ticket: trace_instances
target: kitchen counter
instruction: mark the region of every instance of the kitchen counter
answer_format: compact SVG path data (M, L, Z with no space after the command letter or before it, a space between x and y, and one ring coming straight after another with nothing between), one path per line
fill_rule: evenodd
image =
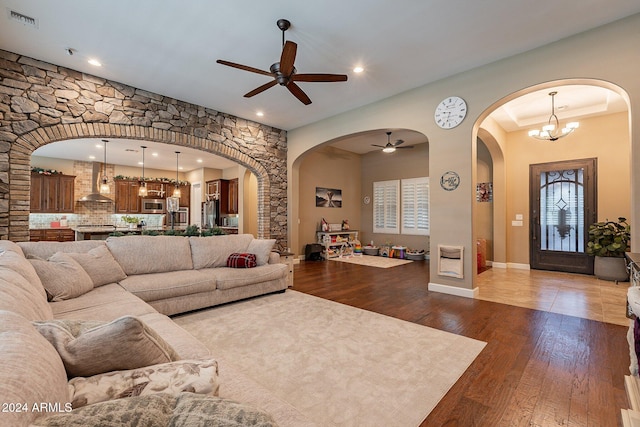
M77 226L72 228L75 232L76 240L104 240L112 233L118 232L123 233L141 234L144 231L162 231L171 230L170 226L136 228L102 225L98 225L94 226ZM175 226L174 230L183 230L187 227L181 227Z

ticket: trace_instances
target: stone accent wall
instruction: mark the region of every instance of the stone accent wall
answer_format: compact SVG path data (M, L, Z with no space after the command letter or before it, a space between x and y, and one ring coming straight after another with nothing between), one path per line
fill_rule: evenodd
M53 142L76 138L126 138L153 141L203 150L232 160L251 170L258 177L258 237L276 239L280 248L287 245L287 204L286 135L285 131L206 108L9 52L0 50L0 239L19 241L28 240L30 176L30 158L33 151L42 146Z

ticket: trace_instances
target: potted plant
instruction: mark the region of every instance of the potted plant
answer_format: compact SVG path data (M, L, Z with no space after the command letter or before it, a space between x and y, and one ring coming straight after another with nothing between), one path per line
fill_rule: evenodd
M619 217L617 221L611 221L597 222L590 225L586 254L595 256L594 265L594 275L601 279L614 281L616 282L629 280L629 274L627 270L624 257L625 253L629 247L630 233L630 227L625 217Z
M128 224L129 228L137 228L137 226L139 222L139 219L140 218L131 216L125 215L121 217L123 221Z

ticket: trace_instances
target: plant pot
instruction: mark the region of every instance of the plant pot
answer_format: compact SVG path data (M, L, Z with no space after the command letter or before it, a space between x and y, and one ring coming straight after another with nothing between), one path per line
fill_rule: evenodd
M626 267L625 259L620 257L607 257L595 256L594 267L594 275L600 279L618 282L619 281L629 281L629 273Z

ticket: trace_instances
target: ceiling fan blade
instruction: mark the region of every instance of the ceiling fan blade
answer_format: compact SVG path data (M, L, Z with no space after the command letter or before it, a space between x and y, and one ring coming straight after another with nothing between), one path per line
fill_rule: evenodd
M304 104L307 105L311 104L311 100L310 99L299 86L297 86L294 82L290 81L286 86L289 91Z
M250 98L276 85L277 81L276 80L272 80L272 81L260 86L244 95L244 97Z
M374 144L370 144L375 147L385 148L385 146Z
M262 70L248 66L231 62L223 60L217 60L216 62L220 64L247 71L255 73L265 75L272 76L274 75L270 72Z
M285 76L290 76L294 69L294 65L297 49L297 43L287 40L283 48L280 60L280 72Z
M334 82L347 81L348 77L347 75L333 74L322 74L319 73L315 74L294 74L290 79L294 81L313 82Z
M406 141L399 139L393 144L396 147L404 143Z
M397 147L397 146L394 148L399 149L411 149L415 147L411 146Z

